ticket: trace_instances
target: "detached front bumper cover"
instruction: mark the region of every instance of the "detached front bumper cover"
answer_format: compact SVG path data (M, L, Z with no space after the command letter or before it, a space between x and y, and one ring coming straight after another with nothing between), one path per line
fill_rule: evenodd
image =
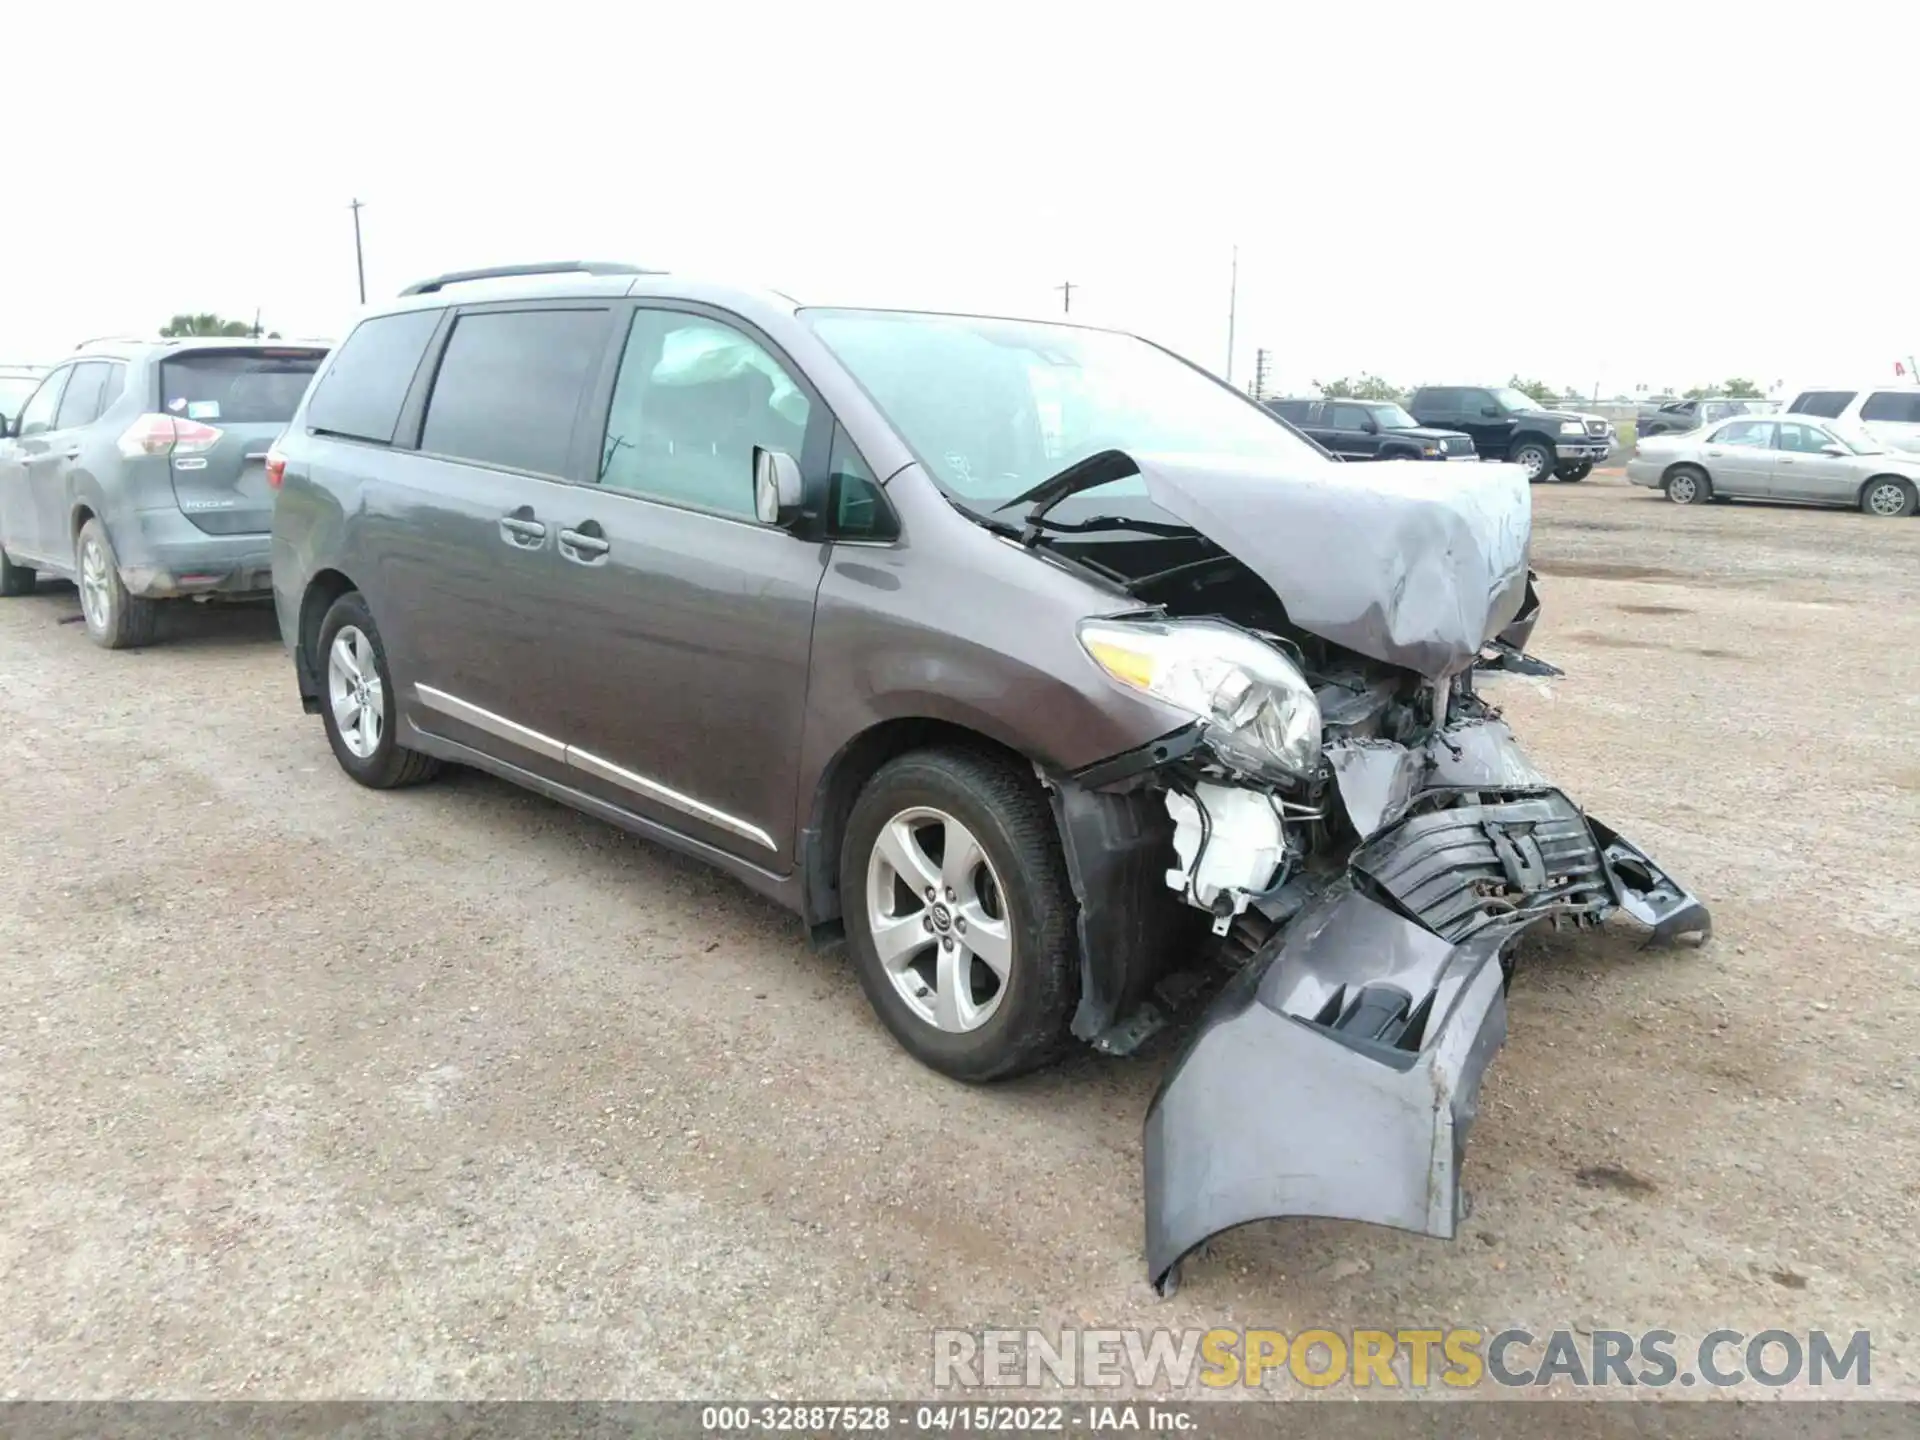
M1259 1219L1298 1215L1357 1219L1450 1239L1464 1213L1459 1174L1483 1073L1507 1034L1503 952L1524 929L1552 915L1628 912L1651 930L1650 944L1711 931L1708 910L1617 833L1586 818L1556 790L1425 814L1381 830L1356 852L1350 871L1264 948L1214 1001L1148 1108L1144 1145L1147 1255L1152 1283L1169 1294L1184 1256L1216 1234ZM1490 882L1527 899L1490 906L1476 903Z

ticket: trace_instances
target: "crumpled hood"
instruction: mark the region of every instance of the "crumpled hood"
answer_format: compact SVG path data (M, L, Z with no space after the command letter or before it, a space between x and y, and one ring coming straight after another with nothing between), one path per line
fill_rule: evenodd
M1249 567L1274 590L1294 625L1361 654L1435 679L1464 671L1521 610L1527 587L1532 502L1524 471L1507 464L1449 467L1441 482L1419 461L1279 467L1236 457L1106 453L1085 460L1028 494L1043 502L1137 471L1153 503L1192 527Z

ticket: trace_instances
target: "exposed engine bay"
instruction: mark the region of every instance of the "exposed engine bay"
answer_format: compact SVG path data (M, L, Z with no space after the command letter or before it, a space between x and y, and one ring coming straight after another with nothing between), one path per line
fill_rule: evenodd
M1458 1174L1484 1068L1503 1040L1513 944L1529 926L1597 927L1618 911L1646 926L1651 942L1711 934L1708 910L1627 840L1589 816L1531 764L1477 681L1497 672L1559 673L1524 652L1539 608L1526 560L1525 484L1515 513L1498 477L1406 499L1402 479L1348 479L1344 498L1315 476L1298 511L1276 507L1272 486L1244 505L1214 477L1202 485L1212 529L1183 514L1188 478L1178 467L1108 453L1080 466L1083 489L1132 472L1145 477L1153 511L1107 502L1084 521L1048 515L1077 489L1059 477L1033 494L1025 538L1061 561L1090 567L1140 605L1082 623L1082 646L1113 677L1196 715L1194 723L1139 750L1048 780L1078 900L1084 977L1075 1033L1106 1052L1130 1052L1207 989L1218 990L1164 1079L1145 1122L1146 1249L1153 1283L1170 1290L1182 1258L1214 1234L1261 1217L1339 1215L1450 1237L1464 1209ZM1275 515L1318 518L1276 538ZM1446 553L1429 564L1421 537Z

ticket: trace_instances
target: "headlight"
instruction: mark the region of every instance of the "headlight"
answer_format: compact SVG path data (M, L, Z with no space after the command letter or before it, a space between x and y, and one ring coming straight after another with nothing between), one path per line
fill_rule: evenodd
M1581 435L1585 433L1585 426L1583 422L1577 420L1561 421L1559 429L1562 435Z
M1222 761L1253 772L1281 771L1302 779L1316 771L1321 748L1321 715L1311 687L1295 665L1277 649L1232 626L1206 621L1140 622L1086 620L1077 631L1085 651L1112 679L1191 713L1207 725L1209 743Z

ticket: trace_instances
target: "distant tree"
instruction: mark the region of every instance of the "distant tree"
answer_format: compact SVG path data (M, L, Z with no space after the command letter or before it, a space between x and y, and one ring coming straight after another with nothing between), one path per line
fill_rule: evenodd
M1331 381L1315 381L1314 385L1326 398L1354 398L1368 400L1403 402L1407 392L1368 372L1363 372L1358 378L1341 377Z
M254 325L238 320L227 320L213 313L176 314L159 330L162 338L211 336L239 338L252 337L256 333Z
M1764 393L1754 381L1744 378L1733 378L1724 382L1721 393L1732 398L1762 398Z
M1698 400L1709 396L1715 393L1714 388L1709 386L1694 386L1683 392L1681 398L1688 400Z
M1559 402L1562 392L1540 380L1524 380L1516 374L1510 378L1509 386L1524 393L1542 405L1552 405Z

